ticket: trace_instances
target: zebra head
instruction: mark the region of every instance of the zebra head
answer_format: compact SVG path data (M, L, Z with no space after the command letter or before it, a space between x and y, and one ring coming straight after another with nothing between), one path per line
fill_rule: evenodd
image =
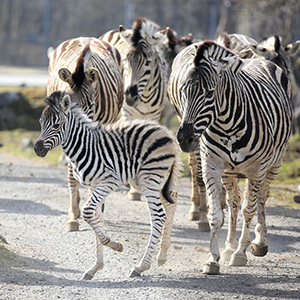
M195 56L191 55L191 63L187 64L190 69L186 74L185 78L182 78L179 89L181 94L181 102L183 105L183 114L181 123L177 133L177 140L183 152L194 152L199 144L199 140L204 131L215 122L219 115L225 104L223 100L222 82L225 74L231 72L236 74L241 68L242 64L242 60L238 58L230 51L211 41L206 41L198 46L195 45L196 49Z
M96 68L92 67L87 68L93 55L90 49L89 44L83 49L82 53L77 62L76 69L72 74L68 68L61 68L58 72L59 78L63 81L69 84L70 88L73 93L73 100L77 102L82 108L86 114L90 117L94 114L95 96L95 85L99 82L100 76L99 72Z
M274 35L261 41L258 45L249 45L253 53L260 57L264 57L266 59L271 61L277 65L288 75L291 70L291 65L290 56L296 54L300 48L300 39L294 43L289 44L285 47L282 46L282 39L278 35Z
M121 25L119 28L120 35L127 45L128 50L123 58L124 68L124 81L125 101L127 105L136 107L142 96L146 90L152 83L157 75L155 74L158 64L159 57L157 45L159 45L163 40L167 31L168 30L160 31L158 25L147 19L139 18L133 23L132 30L128 30Z
M58 91L56 91L46 98L44 102L48 105L43 111L40 119L41 133L34 147L35 153L41 157L45 157L49 151L59 145L64 141L66 128L65 124L67 123L67 114L71 106L71 98L68 94Z

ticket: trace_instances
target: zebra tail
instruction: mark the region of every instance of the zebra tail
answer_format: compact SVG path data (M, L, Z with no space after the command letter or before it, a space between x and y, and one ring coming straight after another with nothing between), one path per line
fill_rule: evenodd
M169 175L162 189L162 195L166 200L168 202L172 204L175 203L174 198L176 197L177 200L177 195L176 186L179 186L175 183L177 183L181 169L181 162L178 155L175 155L175 160L172 165Z

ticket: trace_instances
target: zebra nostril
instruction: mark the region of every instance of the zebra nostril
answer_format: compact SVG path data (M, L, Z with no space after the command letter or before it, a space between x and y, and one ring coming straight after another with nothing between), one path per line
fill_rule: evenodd
M194 142L194 138L192 137L191 137L187 140L188 144L192 144Z

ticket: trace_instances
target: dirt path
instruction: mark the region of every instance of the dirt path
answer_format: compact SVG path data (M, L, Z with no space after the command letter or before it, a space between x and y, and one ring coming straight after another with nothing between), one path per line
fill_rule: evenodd
M84 281L80 279L84 271L93 264L94 256L94 236L91 229L80 219L80 232L66 233L65 226L68 204L67 171L65 167L49 165L42 160L16 160L12 156L0 154L0 233L7 241L6 249L0 248L0 300L27 299L62 299L67 300L96 299L192 299L300 299L300 210L276 206L276 199L270 201L267 210L269 252L265 257L259 258L254 257L248 252L248 264L244 267L232 267L222 264L220 275L210 276L202 275L202 265L206 260L209 243L209 233L198 233L196 223L188 221L190 183L187 178L180 181L179 202L175 217L171 246L166 264L159 268L154 261L152 268L141 277L133 279L128 277L133 266L140 260L146 245L150 227L147 207L144 201L134 202L126 200L127 189L123 188L108 197L106 202L105 225L106 230L114 239L123 242L124 252L120 253L105 248L105 267L97 273L93 281ZM227 218L220 234L220 250L224 249L224 244L227 227ZM87 191L83 187L80 191L83 199L87 196ZM239 230L241 223L241 217L239 217ZM252 229L251 239L254 237Z

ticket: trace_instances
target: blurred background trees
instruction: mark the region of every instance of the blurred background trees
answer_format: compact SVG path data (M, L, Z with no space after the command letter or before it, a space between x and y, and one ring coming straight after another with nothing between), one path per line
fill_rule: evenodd
M300 0L264 0L258 1L244 0L127 0L5 0L0 0L0 65L10 65L44 67L48 65L47 50L49 46L55 47L61 42L67 39L80 36L93 36L98 37L110 29L115 29L121 24L129 28L137 16L147 17L163 27L168 26L176 30L179 35L184 35L191 32L195 38L208 39L214 39L219 32L224 31L231 33L240 33L248 35L258 40L274 34L281 35L285 44L300 39Z

